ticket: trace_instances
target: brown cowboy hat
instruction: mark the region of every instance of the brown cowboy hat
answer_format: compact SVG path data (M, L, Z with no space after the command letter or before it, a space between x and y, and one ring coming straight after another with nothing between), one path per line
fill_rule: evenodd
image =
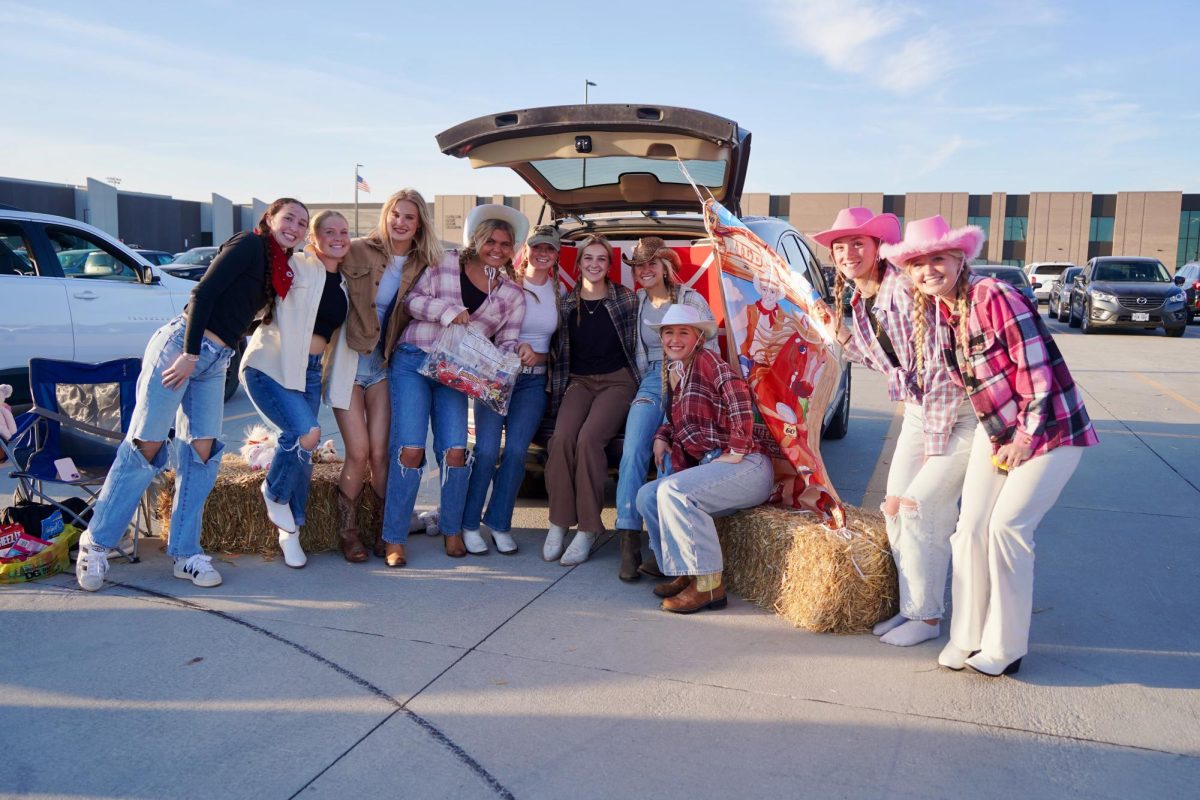
M622 259L627 265L634 267L660 257L668 260L677 272L681 267L681 260L678 254L668 246L661 237L642 237L633 248L632 258L622 255Z

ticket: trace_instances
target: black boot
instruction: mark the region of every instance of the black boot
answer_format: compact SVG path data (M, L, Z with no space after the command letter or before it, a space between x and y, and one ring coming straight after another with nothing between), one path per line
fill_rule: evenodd
M631 582L639 580L640 576L639 568L642 564L641 543L641 531L621 530L617 532L620 538L620 551L621 559L619 577L622 581Z

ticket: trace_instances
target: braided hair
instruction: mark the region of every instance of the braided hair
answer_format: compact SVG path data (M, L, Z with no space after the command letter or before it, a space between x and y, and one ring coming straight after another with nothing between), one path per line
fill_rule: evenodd
M270 239L273 234L269 224L270 218L277 214L286 206L292 204L299 206L308 212L308 208L299 200L288 197L281 197L272 202L264 212L253 232L261 239L266 255L266 266L264 274L265 311L262 318L262 324L270 324L273 320L273 312L275 300L277 295L272 278L272 262L270 256ZM289 259L293 252L293 248L288 248L284 253Z
M460 268L465 269L466 265L479 257L479 252L494 231L500 230L508 233L515 252L517 245L513 228L508 222L498 219L488 219L477 225L471 236L471 240L459 254L459 260ZM512 258L509 258L501 268L502 272L511 280L518 281Z
M913 290L913 340L917 388L924 389L925 350L928 333L928 318L931 313L936 313L936 305L931 310L929 297L918 289ZM962 250L946 251L960 259L960 270L951 294L958 319L958 328L956 332L959 347L965 352L969 341L970 285L970 270ZM974 376L968 359L963 358L958 360L960 368L966 376Z

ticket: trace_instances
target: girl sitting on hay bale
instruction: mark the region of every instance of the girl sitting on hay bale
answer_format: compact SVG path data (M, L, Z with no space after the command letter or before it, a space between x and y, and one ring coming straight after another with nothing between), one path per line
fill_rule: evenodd
M931 332L916 327L915 351L924 352L924 336L932 336L980 420L969 457L958 526L950 541L953 551L953 613L949 642L938 658L939 664L960 671L965 665L989 676L1016 673L1027 650L1032 604L1035 529L1077 468L1083 449L1099 441L1057 346L1038 314L1015 289L996 279L972 276L966 260L977 250L967 229L952 230L941 216L909 222L903 242L881 248L881 254L907 270L917 289L916 313L921 313L929 297L936 307L937 324Z
M320 442L321 430L316 417L320 409L323 355L330 340L347 318L348 300L338 265L350 246L348 221L338 212L325 210L314 216L309 233L310 249L292 256L289 263L292 284L282 287L251 338L242 361L241 380L258 413L278 431L274 453L261 488L269 518L278 531L278 539L287 567L302 568L308 561L300 543L299 528L305 523L312 472L312 457Z
M900 239L900 225L894 214L876 214L865 208L847 208L840 211L831 229L814 235L815 241L830 249L837 270L834 297L842 297L847 280L854 281L850 325L837 318L838 336L849 359L887 376L890 400L904 403L903 420L888 474L885 502L881 506L898 577L900 613L875 625L872 632L888 645L910 646L939 636L951 550L949 541L958 513L957 506L976 420L961 388L955 384L941 354L929 339L927 353L913 348L913 328L926 326L933 317L925 310L915 318L912 283L901 271L879 257L880 244L893 244ZM966 229L972 258L983 242L982 230Z
M658 324L645 323L660 334L665 362L663 395L667 406L667 420L656 433L653 450L660 477L640 488L636 503L648 529L651 546L664 574L675 579L655 586L654 593L663 598L662 609L679 614L726 607L726 595L722 580L723 560L713 517L762 504L768 498L774 482L774 470L763 443L754 437L754 406L748 385L720 357L702 346L716 334L716 324L691 306L675 304L669 307Z

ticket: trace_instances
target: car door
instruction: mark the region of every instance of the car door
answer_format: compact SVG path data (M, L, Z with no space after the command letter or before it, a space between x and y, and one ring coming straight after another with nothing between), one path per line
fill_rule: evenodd
M10 402L19 403L28 402L27 368L30 357L40 357L71 360L74 355L71 314L63 281L55 277L58 265L39 264L39 249L32 241L33 230L28 229L18 220L0 219L0 295L3 299L3 310L0 314L0 382L12 385L15 393Z
M147 269L126 252L92 231L60 224L47 223L42 227L62 265L64 277L59 280L64 284L73 324L75 346L74 361L95 363L122 357L140 357L152 333L176 314L170 293L164 285L143 282L143 270Z

